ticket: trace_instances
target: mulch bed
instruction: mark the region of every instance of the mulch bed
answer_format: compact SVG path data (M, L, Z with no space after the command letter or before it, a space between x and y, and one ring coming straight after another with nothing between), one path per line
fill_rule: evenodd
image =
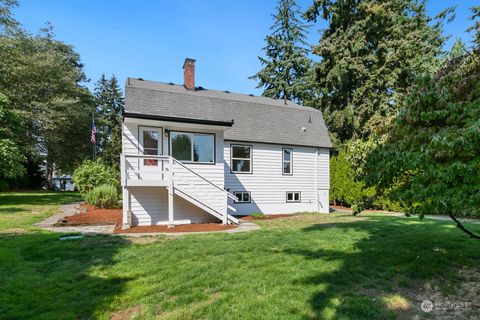
M264 220L277 219L286 218L294 216L294 214L267 214L269 215L255 216L245 216L239 217L243 220L249 221L256 220Z
M59 221L55 226L65 226L98 225L113 224L121 227L122 221L122 209L105 209L97 208L94 206L84 204L80 206L79 210L81 213L66 217Z
M103 209L93 206L85 204L82 204L79 208L80 213L70 216L64 218L54 225L57 226L77 226L100 225L107 225L105 224L115 225L114 233L160 233L199 232L218 231L229 230L238 227L234 225L223 225L219 223L191 224L183 225L179 225L169 229L168 226L135 226L125 230L121 230L122 224L122 209Z

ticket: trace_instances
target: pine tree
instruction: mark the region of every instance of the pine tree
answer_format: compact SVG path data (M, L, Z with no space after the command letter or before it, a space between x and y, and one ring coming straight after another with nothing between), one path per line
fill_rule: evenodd
M311 65L311 61L308 56L309 50L306 41L307 31L307 27L301 19L301 14L298 6L294 0L281 0L277 8L277 12L273 17L275 22L271 28L272 34L265 37L266 45L263 49L267 58L258 57L263 67L264 68L250 78L258 81L257 88L264 88L263 95L269 97L287 100L291 100L300 103L308 99L308 92L306 80L306 75Z
M121 151L121 135L122 115L124 104L124 98L117 79L114 75L108 80L103 73L96 85L94 93L96 104L96 111L97 141L97 152L100 158L107 164L119 168L119 158Z
M467 48L463 41L459 38L457 38L449 52L448 52L446 56L447 60L455 59L464 55L467 53Z
M384 127L395 113L402 98L406 94L418 75L435 73L441 63L442 47L445 39L442 35L442 20L451 14L451 9L445 11L434 20L426 14L425 1L409 0L348 0L340 1L318 0L305 13L307 20L315 21L319 16L328 22L328 27L322 32L319 44L313 48L313 53L322 58L316 66L316 75L315 84L319 91L315 107L322 110L334 139L342 143L350 139L366 138L380 127Z

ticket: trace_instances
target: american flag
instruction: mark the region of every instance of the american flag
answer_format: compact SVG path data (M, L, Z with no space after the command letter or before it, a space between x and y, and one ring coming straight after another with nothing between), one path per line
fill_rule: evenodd
M96 143L96 135L97 131L94 120L92 123L91 136L91 143L94 144Z

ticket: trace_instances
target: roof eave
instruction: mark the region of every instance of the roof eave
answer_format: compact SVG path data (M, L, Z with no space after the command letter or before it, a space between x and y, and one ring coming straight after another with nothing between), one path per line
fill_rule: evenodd
M191 118L173 117L156 115L124 112L124 117L129 118L164 121L175 122L185 123L200 124L218 126L228 127L232 127L234 123L234 120L228 121L219 121L213 120L197 119Z

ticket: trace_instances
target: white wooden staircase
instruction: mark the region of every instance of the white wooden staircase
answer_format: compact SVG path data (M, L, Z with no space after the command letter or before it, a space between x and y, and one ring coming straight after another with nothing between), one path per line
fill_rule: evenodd
M239 223L238 219L228 214L228 210L235 212L234 208L228 205L228 199L238 200L234 195L199 174L171 156L121 155L122 185L124 191L124 198L129 197L128 192L129 188L133 187L146 186L165 187L168 191L169 225L174 225L174 216L173 195L177 195L187 201L215 217L221 220L223 224ZM124 214L124 224L130 224L128 217L126 219ZM150 166L142 166L145 160L149 161ZM129 214L131 214L130 207L127 203Z

